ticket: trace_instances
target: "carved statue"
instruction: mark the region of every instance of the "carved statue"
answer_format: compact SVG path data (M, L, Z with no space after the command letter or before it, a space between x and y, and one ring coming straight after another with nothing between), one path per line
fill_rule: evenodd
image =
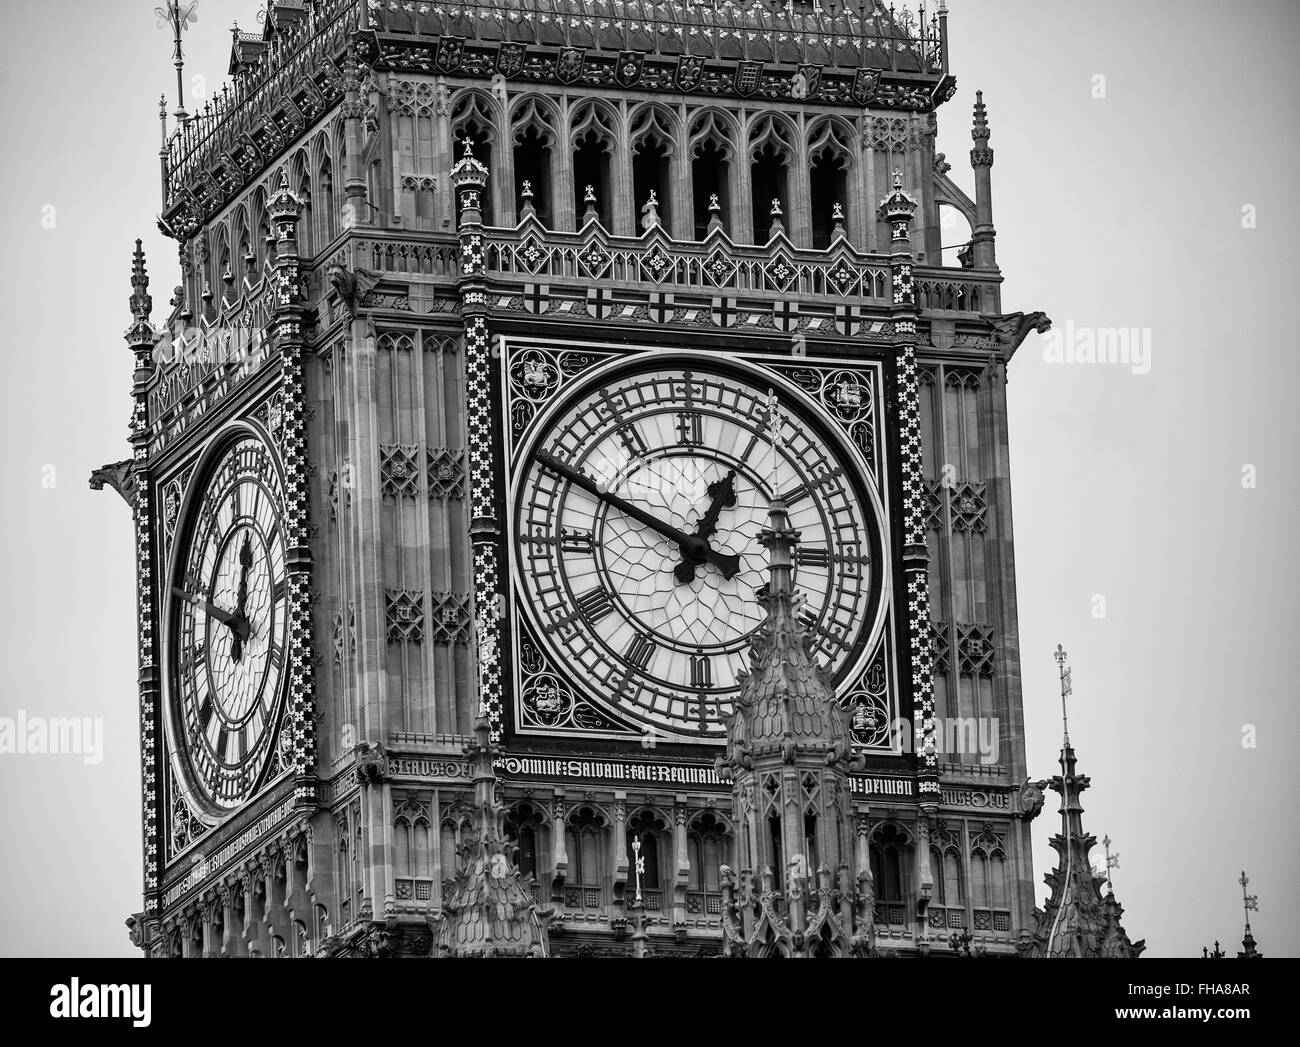
M137 483L132 469L133 461L130 459L106 465L92 472L88 483L92 490L102 490L106 484L112 487L133 510L135 508L137 495Z
M1045 333L1051 329L1052 320L1043 312L1037 311L1030 313L1019 312L998 315L990 314L981 314L981 318L994 327L994 345L1004 350L1009 356L1021 345L1031 331Z
M1045 781L1034 781L1027 779L1022 784L1019 791L1019 805L1025 820L1030 821L1040 813L1045 803L1044 790L1047 784Z
M359 308L365 297L379 283L380 275L361 268L350 271L341 265L335 264L328 267L328 279L331 286L348 308L349 316L355 320Z

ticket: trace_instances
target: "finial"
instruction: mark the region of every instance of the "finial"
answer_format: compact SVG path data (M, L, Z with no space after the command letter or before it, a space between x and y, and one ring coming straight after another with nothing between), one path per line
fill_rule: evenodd
M831 217L832 221L832 239L846 236L845 223L845 216L842 205L838 202L833 204Z
M152 309L152 299L148 292L149 284L145 256L142 245L142 240L136 239L131 278L132 294L129 302L132 315L136 320L148 322Z
M1105 850L1106 870L1106 878L1108 891L1113 892L1113 883L1111 874L1111 870L1119 868L1119 856L1118 852L1112 853L1110 849L1112 841L1108 834L1103 837L1103 846Z
M182 35L197 18L197 0L166 0L166 6L154 9L158 19L158 28L164 28L170 24L174 35L174 45L173 62L176 70L178 97L176 116L179 123L183 125L189 119L184 107L183 73L184 61Z
M521 218L526 216L536 214L533 202L533 193L531 180L524 179L521 184L521 197L523 202L521 208Z
M774 197L771 203L770 213L771 217L771 223L769 229L769 239L773 238L779 233L783 231L783 224L781 219L782 213L781 203L778 198Z
M1060 676L1064 746L1069 747L1067 704L1066 700L1072 693L1071 669L1067 667L1068 654L1059 643L1054 656L1059 668Z
M988 139L989 135L988 131L987 108L983 100L983 90L977 90L973 113L973 128L972 137L977 140Z
M715 228L722 229L721 212L721 208L718 194L714 193L709 195L709 204L708 208L710 216L707 228L707 232L712 232Z
M1258 895L1253 895L1246 893L1250 880L1243 869L1238 882L1242 886L1246 933L1250 932L1249 912L1253 911L1258 912Z
M583 217L583 223L593 219L598 220L599 215L596 206L597 200L593 184L588 184L585 188L584 202L586 206Z

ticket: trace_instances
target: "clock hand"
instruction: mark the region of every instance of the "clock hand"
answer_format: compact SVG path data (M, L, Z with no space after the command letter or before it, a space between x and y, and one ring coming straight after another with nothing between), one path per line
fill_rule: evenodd
M706 539L712 537L716 531L718 519L723 508L736 505L736 499L734 482L736 473L732 468L724 478L709 485L707 490L712 499L711 504L702 517L696 527L695 536ZM687 555L675 570L675 576L680 582L688 583L694 579L696 567L702 562Z
M199 608L229 627L237 635L242 634L242 638L247 638L249 631L249 625L246 618L240 615L225 611L206 600L196 594L190 594L177 587L173 587L172 592L194 607Z
M236 607L234 613L244 626L243 630L236 629L232 641L231 652L232 658L236 663L241 660L243 642L249 631L250 626L246 613L246 605L248 593L248 576L253 563L253 555L249 536L246 532L239 556L241 568Z
M539 450L535 456L543 467L548 468L622 512L627 516L649 527L678 545L685 556L699 563L712 562L728 580L740 571L739 556L713 550L705 538L688 534L608 490L582 472L557 459L548 452Z

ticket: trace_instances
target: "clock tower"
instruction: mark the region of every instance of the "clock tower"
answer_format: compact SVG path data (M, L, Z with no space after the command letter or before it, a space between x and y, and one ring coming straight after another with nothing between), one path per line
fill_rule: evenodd
M528 947L553 956L722 951L730 876L771 883L755 855L797 860L810 882L852 882L870 932L852 951L875 955L946 952L959 932L989 953L1011 955L1034 926L1028 825L1042 798L1026 781L1018 665L1006 422L1005 365L1042 314L1003 313L991 207L989 121L976 95L971 197L935 148L938 110L957 93L948 62L948 13L812 0L782 4L469 1L459 9L348 0L286 0L270 4L260 33L234 33L230 85L201 111L164 124L162 229L179 244L181 280L166 317L155 317L138 248L127 339L136 359L130 459L95 473L132 503L137 527L145 885L131 935L150 956L464 955L474 876L512 897ZM769 846L759 799L738 821L731 781L746 729L779 744L779 724L734 715L764 626L772 519L783 534L781 613L796 618L819 689L843 710L833 799L818 774L782 779L780 833ZM762 685L779 706L784 669L774 661Z

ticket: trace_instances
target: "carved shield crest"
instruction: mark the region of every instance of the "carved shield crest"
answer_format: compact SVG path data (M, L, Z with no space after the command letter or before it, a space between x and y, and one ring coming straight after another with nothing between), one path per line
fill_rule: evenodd
M516 77L521 71L524 63L525 49L522 44L514 43L501 43L498 52L496 66L497 71L507 78Z
M582 73L585 61L585 53L581 48L567 47L562 49L556 61L556 77L562 84L571 84L578 80Z
M851 94L854 101L860 105L865 105L874 98L881 74L879 70L859 68L856 72Z
M736 92L742 96L748 96L758 89L760 83L763 63L756 61L742 61L737 64L734 84Z
M633 51L624 51L619 54L615 69L615 79L621 86L631 87L640 79L644 58L643 54Z
M463 55L464 39L456 37L444 36L439 41L435 61L438 68L445 72L453 72L460 68Z
M701 82L704 70L704 59L699 56L686 55L679 58L676 73L676 84L681 91L690 91L695 89Z

